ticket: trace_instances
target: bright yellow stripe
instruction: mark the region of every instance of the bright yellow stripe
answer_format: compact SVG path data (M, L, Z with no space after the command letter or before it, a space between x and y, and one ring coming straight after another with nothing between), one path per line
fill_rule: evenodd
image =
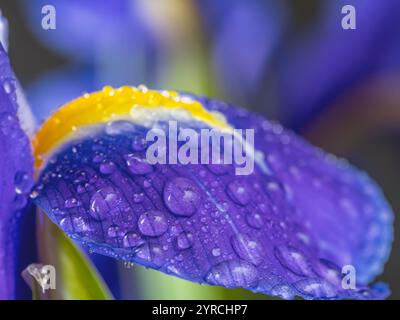
M103 123L127 116L132 112L134 113L134 107L144 107L155 108L159 107L170 108L182 108L188 111L196 119L206 123L210 126L223 129L230 127L221 119L205 109L201 103L181 96L177 92L171 91L160 91L148 90L145 86L133 87L126 86L116 89L110 87L106 87L101 91L95 92L91 94L87 94L63 106L48 119L37 132L33 140L36 169L41 167L44 157L47 155L75 132L80 127L94 124Z

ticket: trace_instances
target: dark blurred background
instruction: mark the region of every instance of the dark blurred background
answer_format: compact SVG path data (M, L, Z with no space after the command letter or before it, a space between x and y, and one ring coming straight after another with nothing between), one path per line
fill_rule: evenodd
M223 99L256 111L271 119L276 119L325 150L346 158L369 173L382 187L396 214L400 208L400 139L400 1L393 0L349 1L334 0L283 1L206 0L134 1L52 1L30 0L22 1L0 0L0 9L9 22L9 52L15 71L23 86L37 118L42 121L55 108L85 92L99 89L104 85L140 84L144 83L150 87L186 90ZM382 275L377 279L390 283L393 299L400 299L400 239L397 233L391 255ZM46 4L54 4L57 11L57 32L41 29L41 7ZM357 10L357 30L343 30L341 26L341 6L353 2ZM161 287L156 287L144 297L163 298ZM395 219L395 230L399 228L399 218Z

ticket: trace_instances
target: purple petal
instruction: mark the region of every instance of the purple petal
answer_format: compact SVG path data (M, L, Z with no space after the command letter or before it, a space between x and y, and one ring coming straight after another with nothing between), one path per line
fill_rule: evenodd
M278 40L281 35L285 19L282 1L271 1L253 2L242 0L216 1L203 1L199 3L207 27L211 26L210 34L213 38L213 60L221 85L225 91L229 92L230 96L239 99L249 99L253 97L260 86L270 63L271 56L278 44Z
M359 0L331 0L326 2L325 10L321 14L321 19L311 26L315 31L304 37L297 39L298 44L294 48L290 48L289 53L282 63L280 92L285 120L287 124L294 128L298 129L311 120L347 90L369 77L380 76L384 73L391 74L398 71L400 67L398 58L400 45L398 34L400 30L400 2L396 0L366 1ZM353 5L356 10L357 30L342 30L341 25L341 20L344 16L341 12L342 7L346 5Z
M389 256L393 237L393 213L381 190L367 174L354 168L344 160L323 152L283 128L278 124L269 122L258 116L226 104L205 99L200 99L205 105L209 105L212 110L220 111L227 116L229 121L239 127L248 127L255 128L255 146L262 152L269 167L274 174L274 178L270 178L267 182L271 190L270 194L277 203L288 200L295 210L295 219L300 228L298 236L302 238L305 243L315 240L321 258L330 260L341 266L352 263L356 268L359 283L366 284L383 271L383 266ZM305 230L310 238L302 236Z
M140 10L136 9L130 0L113 1L109 0L98 0L94 11L92 1L82 0L39 0L35 1L23 0L21 7L25 12L26 20L30 28L40 42L56 50L64 56L68 56L88 62L95 60L101 51L111 47L115 53L125 52L129 50L130 55L134 55L145 47L149 47L153 40L147 27L142 21ZM54 7L56 11L56 28L50 32L42 27L42 8L49 5Z
M33 162L29 140L21 128L18 120L17 113L16 80L11 70L7 55L0 44L0 161L0 183L1 187L0 200L0 299L5 299L14 297L15 293L15 276L18 271L16 269L16 235L20 211L27 204L27 196L33 184L32 175Z
M259 164L249 176L236 176L234 165L157 164L151 165L145 161L147 145L138 146L138 141L143 141L148 129L140 126L122 124L123 132L100 127L80 141L74 141L63 147L48 163L41 175L36 202L69 236L87 246L93 251L146 266L192 281L231 288L241 287L256 292L288 298L299 296L309 299L382 298L388 295L387 287L365 288L364 281L379 272L365 264L367 260L377 264L379 270L387 256L391 241L391 211L375 185L356 170L329 157L278 126L248 112L219 102L198 98L210 109L221 111L236 128L255 128L256 148L262 152L256 156L264 159L264 167ZM351 262L363 278L358 279L356 290L343 289L341 285L341 267ZM352 218L346 208L338 205L343 197L355 208L359 219ZM382 233L369 235L364 231L377 224ZM200 128L198 123L179 123L183 127ZM382 255L370 254L378 246L385 248ZM372 217L365 211L363 206L372 207ZM327 232L327 225L337 232ZM313 190L315 182L319 188ZM388 220L383 219L382 210Z

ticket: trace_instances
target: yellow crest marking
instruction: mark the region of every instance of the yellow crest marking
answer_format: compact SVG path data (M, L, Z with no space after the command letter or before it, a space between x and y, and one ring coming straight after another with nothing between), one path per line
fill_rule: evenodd
M176 91L161 91L149 90L145 86L133 87L126 86L116 89L106 86L103 90L88 94L82 96L65 105L56 111L40 128L33 139L33 145L35 161L35 167L40 168L46 155L47 155L70 137L81 127L107 122L119 119L123 116L133 115L135 111L134 107L165 108L175 109L181 108L189 112L194 119L204 122L211 127L215 127L221 129L230 129L229 125L214 113L206 110L201 103L184 96L180 96Z

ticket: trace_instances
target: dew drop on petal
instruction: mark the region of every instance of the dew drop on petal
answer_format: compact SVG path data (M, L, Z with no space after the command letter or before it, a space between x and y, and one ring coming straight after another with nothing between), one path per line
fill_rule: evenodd
M80 206L81 204L77 199L72 197L73 198L69 198L65 200L64 204L65 208L70 209L70 208L74 208Z
M246 221L249 225L250 226L256 229L259 229L263 227L264 223L263 219L261 214L255 211L251 212L250 211L247 215L246 213Z
M313 263L313 269L316 273L318 275L322 278L335 285L336 285L340 286L341 284L342 277L340 269L336 265L331 262L324 259L320 259L320 260Z
M294 283L294 286L301 294L310 296L314 298L325 299L329 298L333 298L337 296L337 292L334 287L334 286L322 279L316 278L314 279L303 279L298 281Z
M227 192L230 198L236 203L241 205L245 205L249 203L251 199L250 193L248 191L246 185L239 181L240 180L235 180L231 182L230 182L227 188Z
M69 217L64 217L66 218L62 218L59 223L61 228L66 231L69 232L73 231L72 223L71 222L71 218Z
M112 208L118 207L121 201L120 197L112 187L106 187L101 189L94 193L90 200L90 213L93 218L97 220L104 220L110 212Z
M124 235L122 243L125 248L133 248L137 247L141 245L145 242L137 233L133 232L129 232Z
M278 205L285 202L286 200L286 192L282 184L275 178L271 176L270 176L266 178L265 189L265 190L270 197L273 202L277 205Z
M177 236L176 241L177 247L182 250L187 249L191 247L193 242L193 235L189 232L182 232Z
M91 230L87 222L83 217L79 216L77 217L72 218L72 222L73 226L75 232L83 232Z
M115 165L114 163L110 161L106 161L101 164L99 168L100 172L104 174L112 174L116 169Z
M113 226L108 227L107 232L107 236L110 238L114 238L119 236L120 234L120 230L119 226L115 225L111 225Z
M15 129L17 125L17 121L15 117L11 114L7 112L2 112L4 113L0 113L0 128L1 132L5 135L8 135L12 133Z
M135 193L133 196L133 200L135 203L139 203L143 202L145 198L145 194L142 192L138 193Z
M14 178L14 182L15 192L18 194L25 194L29 193L33 185L33 181L27 173L23 171L18 171L15 176Z
M215 248L213 248L211 252L214 257L219 257L221 254L221 249L217 247Z
M290 299L291 299L296 295L295 290L291 287L287 285L276 285L271 289L271 293L273 296L277 296L287 300Z
M131 146L134 151L142 151L147 148L146 147L147 141L146 143L145 137L141 136L136 136L132 139L132 143Z
M29 197L33 200L36 199L39 195L38 191L34 190L30 193Z
M85 187L81 185L78 185L76 189L77 193L80 194L85 193L86 191Z
M239 233L239 234L233 236L231 240L232 246L239 257L255 265L260 264L263 260L263 249L260 243L255 239L248 235Z
M96 163L100 163L102 160L103 162L104 156L102 155L95 155L92 159L93 162Z
M218 285L223 286L228 288L245 287L243 288L255 286L257 283L258 273L256 268L251 264L244 261L238 260L229 260L220 263L214 266L208 273L205 278L207 283L214 285Z
M3 88L7 94L10 94L15 91L16 84L14 79L8 78L3 80Z
M147 265L151 265L155 267L159 267L163 265L165 261L164 260L164 254L162 249L159 245L146 243L142 245L137 249L136 253L136 257L140 259L146 263L143 264Z
M190 216L194 214L199 206L201 201L201 197L199 188L190 179L178 177L168 181L164 189L163 195L166 206L170 209L172 213L182 216Z
M152 180L150 179L145 179L143 182L143 187L146 188L150 188L152 185Z
M295 274L302 276L310 275L312 272L309 265L308 261L304 254L299 250L293 247L289 246L282 245L275 248L274 252L275 256L281 264L283 266Z
M147 159L142 159L137 156L133 154L127 154L129 155L125 155L126 164L131 173L137 175L142 175L150 173L153 171L153 167L145 160Z
M168 228L168 223L164 215L160 211L152 210L154 211L149 211L141 215L138 220L138 227L140 231L143 235L150 236L159 236L165 233Z

